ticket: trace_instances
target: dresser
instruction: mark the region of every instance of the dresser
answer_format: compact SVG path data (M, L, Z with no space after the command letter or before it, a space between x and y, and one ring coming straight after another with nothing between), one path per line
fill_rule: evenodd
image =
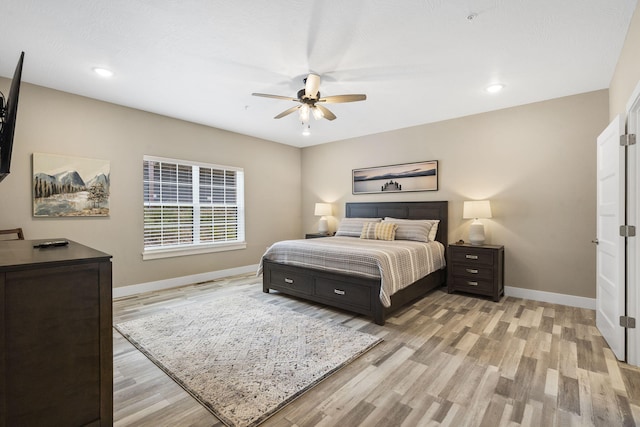
M448 292L460 291L473 294L489 296L495 301L499 301L504 292L504 246L490 245L450 244L448 248L448 276L447 280Z
M109 426L113 424L112 284L111 256L74 242L62 247L36 248L32 246L45 241L16 240L0 242L0 378L0 427L19 426Z

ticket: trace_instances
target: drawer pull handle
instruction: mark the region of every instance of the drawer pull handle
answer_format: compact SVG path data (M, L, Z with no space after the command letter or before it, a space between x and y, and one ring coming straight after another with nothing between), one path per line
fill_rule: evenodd
M466 259L471 259L476 260L478 259L478 255L476 255L466 254Z
M347 293L344 290L334 289L334 293L338 295L344 295Z
M478 282L474 281L467 281L467 284L471 286L478 286Z
M289 284L293 284L294 282L294 280L289 278L286 278L284 279L285 283Z
M478 274L479 270L475 269L466 269L466 272L473 274Z

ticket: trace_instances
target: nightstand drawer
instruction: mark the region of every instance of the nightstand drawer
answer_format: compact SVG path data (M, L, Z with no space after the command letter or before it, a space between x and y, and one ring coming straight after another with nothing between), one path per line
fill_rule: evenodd
M449 284L450 289L464 292L477 293L484 293L491 294L494 290L494 285L492 280L479 280L469 279L461 277L452 277L452 283Z
M285 288L305 294L313 294L313 279L309 276L298 274L292 274L285 269L272 269L269 282L274 288L272 289Z
M489 266L468 264L460 263L462 264L455 264L451 267L453 276L467 278L471 280L492 280L494 275L493 267Z
M455 263L462 263L471 265L475 264L492 266L494 262L494 251L479 248L463 247L451 247L450 253L451 255L451 261Z

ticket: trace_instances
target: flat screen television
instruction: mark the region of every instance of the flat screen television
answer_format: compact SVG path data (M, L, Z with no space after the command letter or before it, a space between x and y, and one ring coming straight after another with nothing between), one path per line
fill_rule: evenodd
M0 92L0 182L10 173L10 167L14 133L18 106L19 93L24 56L24 52L22 52L15 70L8 97L7 96L6 101L4 97Z

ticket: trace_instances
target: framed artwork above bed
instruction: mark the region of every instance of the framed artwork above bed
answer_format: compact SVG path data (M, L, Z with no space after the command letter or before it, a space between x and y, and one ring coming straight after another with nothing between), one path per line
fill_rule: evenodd
M352 174L352 194L390 193L421 191L438 191L438 160L427 161L376 167L353 169Z

